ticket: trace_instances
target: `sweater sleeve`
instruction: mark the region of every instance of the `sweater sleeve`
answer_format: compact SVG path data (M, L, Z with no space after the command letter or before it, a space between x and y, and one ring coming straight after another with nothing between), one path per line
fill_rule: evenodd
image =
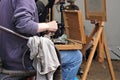
M38 16L36 11L37 11L36 5L34 0L13 0L12 3L13 3L14 11L14 17L13 18L16 29L18 32L23 33L29 34L33 35L37 33L38 25L37 20L38 22L38 17L37 19Z

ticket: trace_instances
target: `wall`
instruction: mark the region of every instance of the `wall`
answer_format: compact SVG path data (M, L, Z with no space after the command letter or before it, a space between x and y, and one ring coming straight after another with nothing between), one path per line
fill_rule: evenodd
M112 59L120 59L120 57L118 57L114 54L116 54L120 56L120 49L117 48L120 48L120 30L119 32L120 28L120 11L119 7L120 8L119 6L120 0L106 0L107 14L107 22L105 22L105 26L104 28L107 41L108 46L109 48L110 54ZM86 20L85 21L84 8L84 0L76 0L75 4L78 6L79 6L80 10L82 11L83 17L85 28L86 35L88 35L91 31L94 25L90 24L90 21ZM55 19L58 21L60 21L60 12L57 12L55 9ZM59 10L59 5L58 8Z

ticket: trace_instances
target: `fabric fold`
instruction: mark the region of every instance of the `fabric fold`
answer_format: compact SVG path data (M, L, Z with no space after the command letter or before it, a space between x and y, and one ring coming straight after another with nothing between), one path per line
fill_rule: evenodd
M33 67L36 69L37 73L37 80L53 80L53 75L56 70L60 64L55 50L54 43L48 38L44 37L32 36L34 37L30 37L28 41L27 45L30 49L30 59L33 60Z

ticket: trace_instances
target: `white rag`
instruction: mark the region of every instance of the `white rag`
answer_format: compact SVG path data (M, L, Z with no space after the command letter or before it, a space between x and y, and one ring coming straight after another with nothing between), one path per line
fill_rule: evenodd
M44 37L32 36L34 37L30 37L28 41L27 45L30 49L30 59L33 60L33 67L36 69L37 73L37 79L35 80L53 80L53 75L55 71L60 65L55 49L54 44L49 38Z

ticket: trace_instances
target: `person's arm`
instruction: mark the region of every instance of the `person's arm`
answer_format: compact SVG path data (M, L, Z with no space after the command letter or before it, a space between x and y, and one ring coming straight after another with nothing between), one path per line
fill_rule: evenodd
M11 0L13 1L13 5L15 6L13 6L15 10L14 14L14 18L13 18L15 25L15 26L18 32L19 31L21 33L25 33L34 35L35 34L39 32L46 31L51 31L55 32L57 29L57 23L54 21L47 23L37 23L37 16L36 18L37 14L36 9L37 11L36 5L34 0Z
M13 3L14 11L14 17L13 18L16 29L18 31L21 33L34 34L38 33L37 32L38 27L38 23L36 23L36 18L35 20L36 12L36 8L34 0L11 0L13 1L12 5Z

